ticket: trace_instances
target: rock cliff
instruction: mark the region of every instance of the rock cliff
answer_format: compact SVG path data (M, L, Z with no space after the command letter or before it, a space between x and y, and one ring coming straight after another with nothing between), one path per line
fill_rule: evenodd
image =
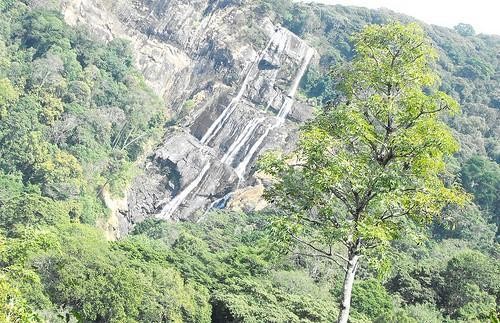
M61 9L68 23L86 26L95 34L107 40L117 37L128 39L133 47L137 65L155 92L164 98L169 114L175 122L167 127L161 144L152 151L143 166L143 173L136 178L127 193L126 207L121 202L116 229L118 235L125 233L136 223L148 217L167 219L195 220L211 207L224 208L235 190L258 184L253 175L253 165L257 156L267 149L290 148L295 140L297 124L308 118L313 110L295 98L302 77L310 64L314 64L316 52L301 39L283 27L273 24L270 18L256 13L250 2L232 6L231 1L203 0L138 0L134 1L62 0Z

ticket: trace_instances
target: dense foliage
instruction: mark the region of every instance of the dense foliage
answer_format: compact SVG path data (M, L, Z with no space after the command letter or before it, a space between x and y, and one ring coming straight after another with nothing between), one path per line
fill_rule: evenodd
M163 123L162 103L146 86L142 77L132 66L132 55L125 41L119 40L104 44L88 37L84 31L67 26L58 12L30 9L21 1L0 1L0 268L0 285L1 291L0 320L29 322L44 318L51 322L69 315L88 321L159 321L167 319L174 321L206 321L210 314L206 289L183 281L179 273L172 268L135 259L107 243L99 230L78 223L93 224L97 218L107 217L107 213L101 201L101 194L104 189L119 193L134 171L134 161L139 157L146 142L153 139Z
M384 254L383 250L391 241L412 233L411 228L428 224L447 207L464 204L468 197L446 169L446 160L459 148L449 129L439 118L439 114L457 113L458 105L452 98L437 89L437 76L430 66L436 55L418 24L391 23L384 25L369 25L353 37L356 53L352 61L337 73L341 81L338 86L344 98L335 105L327 107L303 127L296 150L286 155L268 153L260 162L261 169L273 176L273 181L263 195L277 211L273 224L278 242L304 244L315 255L327 257L345 270L342 309L338 322L347 323L350 309L352 288L356 273L362 262L369 262Z
M449 288L454 285L442 272L445 265L439 257L451 260L461 247L463 252L471 252L468 259L472 262L485 262L492 265L498 262L499 216L499 179L500 173L498 151L500 140L498 90L500 86L499 69L500 35L476 35L472 26L460 24L453 30L436 26L423 26L438 54L437 69L441 82L440 90L451 95L461 106L462 114L444 120L452 129L460 144L460 150L450 161L449 171L461 178L462 185L474 198L474 204L462 210L451 208L436 220L430 232L423 232L393 245L393 268L384 280L402 273L411 277L422 275L427 278L417 279L408 285L412 295L418 295L424 288L432 288L436 296L426 299L402 299L405 308L413 313L438 313L438 316L429 314L429 318L420 317L418 321L442 321L450 318L468 321L487 320L490 314L498 311L499 298L498 291L487 293L497 300L493 303L483 298L484 305L472 290L482 293L486 290L476 284L469 292L464 289L457 293ZM384 10L373 10L340 6L307 5L285 1L262 1L259 5L262 9L277 13L276 18L293 31L313 44L319 49L321 55L319 71L313 68L309 70L302 85L303 93L310 98L315 98L317 106L336 104L343 98L336 86L340 80L338 67L355 55L354 44L350 37L368 23L381 24L397 20L410 23L412 18ZM452 310L447 309L441 295L456 295L447 297L458 297L459 293L467 294L469 298L461 296L462 302L471 302L469 306L457 301ZM418 271L407 272L401 263L423 263ZM400 287L385 283L386 290L397 297L401 295ZM390 314L382 320L403 320L404 314ZM431 270L431 262L441 263L439 270ZM433 239L419 245L409 241L415 239L425 241L429 238ZM498 266L496 272L490 279L498 280ZM322 71L334 66L326 76ZM472 306L475 296L478 303ZM459 310L465 306L470 310Z
M0 170L4 174L19 176L31 193L65 202L72 218L91 223L103 212L96 197L98 189L106 188L119 192L132 171L132 163L141 153L144 142L150 138L162 123L161 103L146 86L141 75L132 68L132 56L125 41L115 40L106 45L89 39L82 30L69 28L58 13L50 11L30 10L20 1L2 1L0 23ZM8 185L4 185L7 190L16 189ZM15 218L9 217L11 221L19 222Z
M268 241L266 227L268 214L211 214L204 222L172 224L150 220L139 225L129 237L117 242L107 242L102 231L92 226L97 218L107 216L101 200L103 189L119 194L136 170L134 164L148 140L154 140L164 121L160 100L153 95L133 66L132 54L125 41L117 40L105 43L92 39L84 30L68 27L57 12L26 7L28 1L0 0L0 321L17 322L135 322L331 322L338 315L336 306L341 290L342 271L331 268L325 258L300 255L284 256L281 248ZM487 321L498 310L499 284L498 245L493 241L498 225L499 150L497 121L500 104L498 69L499 39L475 34L466 26L459 26L457 32L439 27L425 27L440 53L439 67L444 91L453 95L462 105L464 114L447 121L458 136L462 149L452 162L465 188L475 196L475 204L460 210L450 210L428 230L420 232L415 239L402 239L392 244L388 261L359 271L360 280L354 285L352 322L398 322ZM368 23L383 23L395 16L391 13L339 7L305 6L282 0L256 3L255 13L273 13L277 20L315 45L321 53L320 69L310 69L302 88L303 94L320 104L336 99L335 80L324 73L329 67L352 57L350 35ZM217 2L219 8L246 3L238 0Z

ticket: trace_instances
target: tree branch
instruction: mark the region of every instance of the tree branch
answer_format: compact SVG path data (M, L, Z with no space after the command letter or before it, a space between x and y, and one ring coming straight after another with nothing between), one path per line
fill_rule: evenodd
M329 256L328 256L321 254L314 254L304 253L300 252L292 251L294 254L303 256L314 257L318 257L325 258L332 261L333 262L340 267L343 271L347 272L347 270L343 264L339 262L336 258Z
M337 257L346 262L348 262L347 258L331 250L328 252L325 251L320 248L315 246L312 242L304 241L306 240L301 239L289 231L290 236L296 241L309 247L315 251L325 256L330 257L334 256Z

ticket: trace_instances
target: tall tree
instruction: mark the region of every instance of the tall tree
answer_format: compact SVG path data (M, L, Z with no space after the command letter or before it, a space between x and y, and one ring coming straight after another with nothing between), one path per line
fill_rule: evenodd
M261 168L276 179L265 193L265 198L275 206L277 215L273 222L273 235L286 243L298 243L308 247L312 256L327 257L343 267L345 273L338 323L348 322L353 283L362 258L370 260L381 254L389 242L412 230L428 223L448 205L465 203L469 198L446 169L446 158L458 150L458 145L447 126L439 118L439 113L454 113L459 111L459 105L450 97L437 89L439 79L432 69L432 62L438 57L418 24L391 23L387 25L369 25L353 37L356 53L352 62L335 73L342 96L338 103L325 109L303 128L297 148L291 155L268 154L259 161Z

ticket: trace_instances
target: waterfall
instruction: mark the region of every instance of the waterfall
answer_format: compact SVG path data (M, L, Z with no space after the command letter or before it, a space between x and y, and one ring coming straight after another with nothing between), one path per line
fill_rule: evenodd
M288 95L285 99L285 101L282 106L278 113L277 117L274 124L266 128L264 132L253 145L244 158L236 168L236 174L242 179L248 165L270 131L280 126L285 122L286 118L290 111L292 107L294 102L293 98L295 95L301 80L314 54L314 50L312 48L308 48L302 62L301 68L299 70L288 92Z
M241 149L248 141L255 130L266 118L262 116L262 118L253 119L244 129L238 137L233 143L228 150L223 156L221 161L225 163L230 166ZM280 37L277 45L275 50L279 53L283 51L286 45L286 38ZM277 69L272 72L270 79L270 84L274 84L279 70ZM263 112L267 112L272 103L276 96L275 96L270 99L265 108ZM240 179L242 177L238 175Z
M293 106L294 98L302 78L314 54L314 50L301 42L299 50L292 53L292 59L300 60L300 67L289 89L282 105L273 122L267 125L264 122L267 117L255 117L246 125L222 157L221 162L231 166L238 155L248 143L259 127L264 126L264 131L245 154L242 159L234 170L240 180L238 186L243 178L247 167L270 132L272 130L283 125ZM237 94L214 121L200 140L201 144L206 145L217 136L237 107L244 95L252 79L259 73L258 65L267 53L279 61L282 53L289 50L288 45L293 46L293 42L289 43L291 32L279 26L265 47L254 61L249 65ZM211 166L211 161L208 161L199 172L195 179L191 182L166 204L157 215L157 218L167 219L171 217L179 207L202 182ZM234 193L230 192L223 197L213 202L203 216L211 209L225 206ZM274 83L278 74L278 70L272 72L270 82ZM274 96L267 105L266 111L275 99Z
M163 207L161 211L156 217L159 218L166 219L170 217L193 190L199 185L203 178L210 168L211 165L210 162L207 162L196 178L185 188L177 195L171 200L170 200L168 204Z
M270 98L270 99L266 105L264 112L267 112L278 95L277 91L276 94ZM277 76L279 71L276 69L273 73L270 80L270 83L274 85L276 81Z
M262 59L267 51L271 48L274 43L277 43L275 50L279 52L283 51L286 45L287 39L285 30L280 26L273 35L265 47L258 56L256 60L251 63L244 78L241 86L237 94L219 116L211 125L200 141L202 144L206 144L215 137L236 108L238 103L241 99L246 90L251 77L255 68ZM185 188L177 195L165 205L157 216L159 218L169 218L177 209L180 205L188 196L201 182L203 178L210 168L210 161L203 168L196 178ZM241 147L251 135L262 120L256 118L255 122L246 127L247 131L241 134L229 149L223 158L226 161L235 157L232 155L237 153Z
M232 144L222 158L221 161L227 164L227 165L231 165L235 158L237 154L253 133L254 131L265 119L264 117L260 118L257 118L250 121L243 130L238 137Z
M233 191L228 193L221 198L218 199L211 203L209 207L207 208L203 214L196 222L197 223L203 222L206 218L209 213L214 209L224 209L234 194L235 192Z
M265 48L261 52L257 59L252 62L245 76L241 86L237 94L226 107L216 120L213 122L202 138L201 141L202 144L206 144L212 140L218 133L224 124L234 111L236 108L246 90L251 77L253 73L255 68L262 59L267 51L268 51L275 42L279 42L276 48L277 51L282 51L286 44L286 34L280 26L271 38Z

